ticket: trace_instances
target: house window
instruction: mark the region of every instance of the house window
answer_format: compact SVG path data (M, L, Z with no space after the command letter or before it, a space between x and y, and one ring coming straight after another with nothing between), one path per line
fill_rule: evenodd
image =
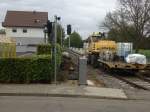
M17 29L12 29L12 32L16 33L17 31Z
M23 29L23 33L27 33L27 29Z

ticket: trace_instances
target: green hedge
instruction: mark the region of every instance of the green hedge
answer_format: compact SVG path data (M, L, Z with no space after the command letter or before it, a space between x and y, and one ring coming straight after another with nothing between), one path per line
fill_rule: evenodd
M37 46L37 55L43 55L50 54L51 56L55 56L52 54L51 53L52 49L52 45L48 44L41 44ZM59 66L61 62L61 60L62 56L61 58L62 54L62 50L60 45L58 44L56 45L57 51L57 61ZM54 57L52 58L54 59ZM53 61L54 61L55 60L53 60Z
M57 59L58 67L61 63L62 57L62 49L60 45L58 43L56 47L57 49Z
M52 57L53 54L48 53L48 51L51 51L50 46L51 45L41 45L42 47L39 47L38 48L38 54L50 54L48 55L34 55L31 57L6 58L0 58L0 83L49 83L53 80L54 76L53 77L54 71L54 60ZM58 44L57 47L57 65L58 69L61 63L61 60L62 52L61 48ZM44 47L42 46L46 46L48 47ZM45 48L45 50L42 49ZM59 77L58 75L57 77Z
M33 56L35 57L21 58L6 58L8 59L1 58L0 61L0 82L3 83L50 83L52 80L53 68L53 64L51 62L50 56Z
M41 44L37 46L37 55L47 54L51 54L51 45L49 44Z

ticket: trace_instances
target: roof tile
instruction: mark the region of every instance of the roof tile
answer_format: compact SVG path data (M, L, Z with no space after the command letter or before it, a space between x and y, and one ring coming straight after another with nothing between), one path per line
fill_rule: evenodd
M5 17L5 21L3 22L3 26L6 27L35 27L40 28L44 26L47 22L48 18L48 12L44 12L28 11L7 11L7 13Z

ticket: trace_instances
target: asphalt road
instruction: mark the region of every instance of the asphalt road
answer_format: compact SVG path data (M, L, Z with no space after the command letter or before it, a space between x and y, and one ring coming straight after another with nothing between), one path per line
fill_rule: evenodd
M150 101L141 101L143 100L134 101L128 100L130 101L124 100L115 100L97 99L78 98L66 98L48 97L26 97L18 96L20 97L12 96L0 96L0 112L150 112Z

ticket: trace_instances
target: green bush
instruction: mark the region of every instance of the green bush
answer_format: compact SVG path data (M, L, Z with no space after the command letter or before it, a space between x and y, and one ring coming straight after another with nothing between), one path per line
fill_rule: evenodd
M53 80L54 76L53 77L54 71L54 59L55 58L51 57L55 55L51 54L51 45L47 44L49 45L45 44L47 45L39 45L37 49L37 53L38 55L34 55L30 57L6 58L0 58L0 83L49 83ZM62 52L61 48L58 44L57 46L57 55L56 53L57 59L57 65L58 69L61 63L61 60ZM40 54L47 54L45 55L39 55Z
M60 45L58 43L56 47L57 47L57 59L58 67L61 63L62 57L62 49Z
M140 49L139 52L140 53L144 55L149 58L150 58L150 50L148 50Z
M50 56L54 56L54 55L50 53L53 53L51 52L53 47L53 46L49 44L40 44L39 46L38 44L37 51L37 55L50 54L51 54L52 55ZM57 62L58 66L59 66L61 62L61 57L62 59L61 55L62 57L62 50L60 45L58 44L56 45L57 51L57 56L56 54L57 60ZM54 61L54 57L52 57L53 61ZM53 62L53 63L54 63L55 62Z
M150 58L150 50L142 49L141 49L137 52L144 55L148 58ZM133 53L135 53L135 50L133 50Z
M39 56L24 58L6 58L8 59L1 58L0 61L0 82L3 83L50 83L53 79L52 80L53 70L53 64L51 62L51 58L48 54L48 56Z
M47 54L51 54L51 45L49 44L41 44L37 46L37 55Z

